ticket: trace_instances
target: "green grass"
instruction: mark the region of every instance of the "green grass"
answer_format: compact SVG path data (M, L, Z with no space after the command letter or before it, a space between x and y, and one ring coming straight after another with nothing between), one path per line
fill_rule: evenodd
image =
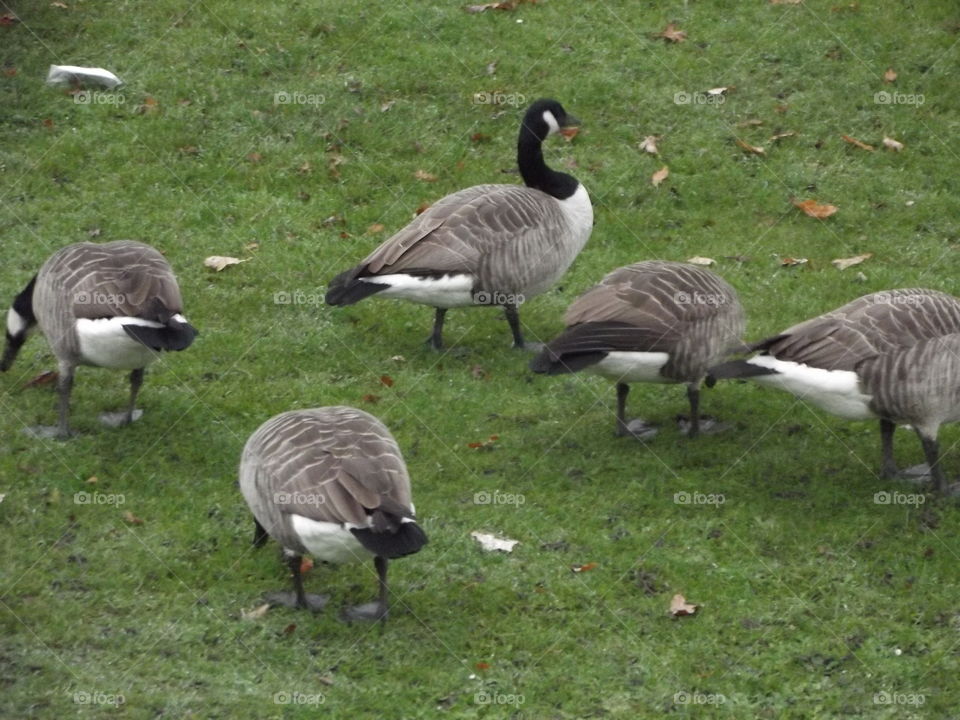
M179 275L190 319L203 333L193 347L150 368L141 398L145 418L119 432L100 428L95 415L126 400L123 373L83 368L78 374L72 411L78 436L65 443L33 441L20 428L55 419L53 392L23 384L54 362L43 340L35 337L0 383L0 716L57 718L98 713L134 718L334 718L957 717L959 510L932 495L920 506L875 504L875 492L916 490L878 479L879 441L874 424L848 423L811 410L787 395L731 383L704 394L704 410L736 424L729 433L687 442L671 420L687 408L681 387L634 386L629 409L664 425L650 447L613 437L613 388L599 377L532 377L495 310L451 311L443 356L422 347L432 320L430 309L374 299L343 310L309 302L331 278L408 221L419 204L474 183L510 181L520 106L475 104L474 93L556 97L584 123L574 142L550 141L547 162L572 170L592 192L595 234L559 288L524 305L521 317L530 340L558 333L566 304L612 268L642 259L706 256L741 295L754 339L871 291L916 285L956 292L960 266L956 220L960 105L956 90L960 12L947 1L892 5L814 0L799 6L740 3L544 2L470 16L460 3L95 2L69 0L67 10L43 3L14 3L22 23L0 30L0 230L3 264L0 297L12 298L56 247L88 239L138 238L163 250ZM307 585L333 594L333 606L316 618L276 608L255 622L239 615L288 582L275 547L253 552L251 519L235 484L244 439L267 418L286 409L343 403L373 411L394 431L409 464L417 507L432 542L418 555L391 564L395 609L385 629L340 624L337 607L373 597L373 566L313 569ZM104 66L123 77L122 104L80 104L42 82L50 63ZM469 535L478 528L520 540L511 555L483 553ZM835 203L840 212L823 223L800 214L790 198ZM733 85L722 104L674 104L674 95ZM903 153L859 150L840 139L844 133L876 146L887 135L906 144ZM701 606L695 616L671 621L666 610L675 591ZM901 430L896 444L901 465L921 462L916 438ZM677 492L722 493L722 506L678 505ZM474 504L476 492L521 493L523 505ZM948 472L958 473L957 428L941 432ZM124 505L78 505L75 492L122 494ZM924 95L923 105L877 104L880 91ZM213 254L252 259L216 274L202 265ZM690 36L674 46L652 36L672 20ZM120 707L77 702L75 693L124 695ZM880 692L923 696L924 705L877 704ZM864 265L839 272L830 259L874 252ZM317 104L274 104L282 92L316 96ZM276 305L273 294L300 290L308 303ZM646 135L661 135L659 159L638 149ZM764 158L743 153L734 138L767 148ZM657 189L648 180L664 164L671 176ZM321 704L277 704L278 692ZM697 693L714 704L683 703L678 693ZM780 267L787 256L809 258L803 267ZM489 452L467 446L499 434ZM483 704L476 694L491 693L507 704ZM900 74L891 86L881 80L888 66Z

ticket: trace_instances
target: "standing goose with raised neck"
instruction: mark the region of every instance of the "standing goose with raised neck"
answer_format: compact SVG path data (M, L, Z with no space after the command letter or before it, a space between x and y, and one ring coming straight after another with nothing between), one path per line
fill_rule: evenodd
M139 414L134 405L147 368L163 351L183 351L192 343L197 332L183 316L182 299L175 275L166 259L154 247L134 241L117 241L103 244L79 243L62 248L49 258L26 287L15 299L7 317L6 346L0 365L0 371L8 371L33 327L37 325L46 337L58 361L59 422L57 426L32 428L31 433L45 437L66 437L70 435L69 420L70 397L76 368L81 365L130 370L130 399L126 411L101 415L102 422L115 426L132 422Z
M644 261L614 270L570 305L565 316L566 330L548 343L531 364L532 371L552 375L587 370L615 380L617 386L617 435L647 439L657 431L639 418L628 422L624 416L630 382L686 383L691 413L688 426L689 437L695 437L701 430L699 407L699 388L710 367L737 346L744 329L744 314L735 290L717 275L703 268L685 263L662 261Z
M300 569L303 554L335 564L373 559L379 582L378 600L343 612L347 620L385 620L388 610L387 561L420 551L428 540L415 520L409 476L397 443L381 421L358 409L340 406L284 412L267 421L246 441L239 472L241 491L255 518L254 545L260 548L271 536L279 542L288 561L294 585L293 592L269 593L266 600L274 604L320 612L326 604L329 597L305 593Z
M325 299L329 305L350 305L372 295L406 300L435 307L435 322L428 344L441 350L444 319L448 308L481 305L502 305L517 348L525 346L518 313L520 303L550 288L563 276L590 236L594 214L587 190L572 176L550 169L543 160L542 143L550 135L577 123L556 100L542 99L533 103L525 113L519 132L517 158L525 186L500 184L473 186L442 198L377 248L358 265L336 276L330 283Z
M940 424L960 420L960 299L944 293L925 289L901 289L865 295L837 309L801 323L750 346L759 353L751 358L728 361L710 369L711 379L739 378L787 391L839 417L851 420L879 419L881 437L881 478L888 479L898 474L893 454L893 435L897 424L910 424L918 434L935 488L941 492L947 491L947 481L941 466L938 438Z

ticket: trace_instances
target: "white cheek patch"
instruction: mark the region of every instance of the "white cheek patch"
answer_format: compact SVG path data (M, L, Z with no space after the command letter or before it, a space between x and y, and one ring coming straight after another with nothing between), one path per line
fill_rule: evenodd
M549 128L549 134L553 134L559 131L560 127L558 122L555 117L551 111L548 110L543 112L543 119L547 124Z
M7 315L7 332L13 337L20 337L28 328L29 324L15 309L10 308Z

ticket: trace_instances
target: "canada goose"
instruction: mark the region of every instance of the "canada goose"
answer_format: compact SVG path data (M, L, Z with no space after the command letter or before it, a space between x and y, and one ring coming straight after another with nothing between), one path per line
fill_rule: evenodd
M333 564L373 558L379 581L379 600L345 611L346 619L385 619L388 610L387 560L418 552L428 539L415 521L408 473L397 444L387 428L379 420L365 412L349 407L327 407L284 412L267 421L246 441L239 470L241 491L255 518L254 546L261 547L270 535L281 544L293 578L294 592L272 593L266 597L271 603L319 611L326 605L327 597L304 593L300 565L304 553Z
M104 421L119 425L135 420L135 401L144 377L145 368L165 350L179 351L189 347L197 333L182 315L182 300L176 278L166 259L154 248L135 241L116 241L102 244L78 243L63 248L52 255L14 301L7 317L6 346L0 365L0 371L9 370L33 325L37 325L46 337L58 361L59 423L57 427L33 429L37 435L69 437L69 405L75 370L78 364L130 370L130 400L126 412L103 415Z
M625 405L630 382L685 383L691 410L688 435L693 438L700 432L699 387L710 365L718 361L738 343L744 328L744 314L736 293L724 280L709 270L686 263L662 261L643 261L615 270L573 302L565 314L566 330L547 344L530 365L534 372L550 374L568 373L586 369L615 380L617 384L617 435L630 435L643 439L656 431L641 420L625 421Z
M887 480L897 474L892 441L896 424L910 424L918 433L936 490L946 491L946 479L940 465L938 435L940 424L960 420L960 300L942 292L923 289L902 289L865 295L833 311L801 323L749 347L760 352L749 359L728 361L710 369L711 379L742 378L788 391L839 417L852 420L880 419L882 457L881 476Z
M542 143L550 134L577 123L556 100L540 99L527 109L520 128L517 154L519 169L525 185L490 184L471 187L444 197L379 246L358 265L336 276L330 283L325 300L330 305L350 305L372 295L409 300L436 308L433 332L428 341L435 349L441 349L444 318L448 308L476 305L503 305L516 347L524 347L517 307L526 300L545 291L561 278L589 238L594 217L588 192L573 176L550 169L543 160Z

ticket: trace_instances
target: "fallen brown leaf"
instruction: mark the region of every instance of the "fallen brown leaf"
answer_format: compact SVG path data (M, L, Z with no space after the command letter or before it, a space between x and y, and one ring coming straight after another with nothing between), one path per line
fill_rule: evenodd
M900 152L904 147L903 143L899 142L892 138L885 136L882 141L883 146L888 149L892 150L896 152Z
M883 79L885 83L892 83L898 78L898 73L891 67L884 72Z
M598 567L598 563L594 562L583 564L577 564L571 565L571 570L576 573L587 572L594 569Z
M488 373L481 365L477 364L471 368L471 375L476 379L484 380L488 378Z
M849 267L857 265L874 256L873 253L865 253L852 257L835 259L831 261L832 265L839 270L843 270Z
M431 207L431 203L427 202L424 202L415 209L415 215L420 215L421 214Z
M861 149L871 151L875 150L874 147L859 140L851 136L843 134L845 135L841 135L842 139L848 143L853 145Z
M437 181L438 177L430 173L421 169L415 170L414 177L417 179L428 182L432 182Z
M818 204L815 200L810 199L803 201L792 200L793 205L809 216L818 219L824 219L833 215L838 211L838 207L828 204Z
M676 43L680 43L686 40L688 34L676 27L674 23L669 23L662 31L654 37L662 38L670 42Z
M746 152L758 155L765 156L765 149L761 147L751 145L736 137L736 143L740 148Z
M126 511L123 515L124 521L132 525L142 525L144 522L144 520L140 518L130 511Z
M693 615L696 611L699 605L688 603L682 594L677 593L672 597L670 605L670 614L674 617Z
M55 371L44 371L34 377L24 384L23 388L29 388L45 386L54 383L58 378L58 373Z
M472 134L470 140L475 143L488 142L492 138L487 134L480 132Z
M227 267L249 261L250 257L242 260L234 257L224 256L209 256L204 261L204 266L213 269L218 273Z
M741 121L737 123L737 127L751 127L760 126L764 124L762 120L758 119L746 119L748 120Z
M393 387L394 383L393 379L388 375L382 375L379 379L381 384L387 387Z
M788 137L792 137L796 135L796 131L787 131L775 134L770 137L770 142L776 142L780 140Z
M362 397L362 401L371 404L375 404L379 402L380 398L379 396L372 394L367 394Z
M301 175L305 175L312 172L312 166L309 161L305 161L304 163L297 168L297 173Z
M367 234L375 234L384 231L385 227L382 223L374 223L369 226L366 230Z
M480 442L476 442L468 443L467 447L471 449L482 449L487 450L492 449L493 444L499 439L499 435L491 435L486 441Z
M397 100L391 100L384 103L380 105L380 112L383 113L389 111L395 104Z
M803 265L807 264L808 260L807 258L803 258L783 257L780 261L781 266L785 267L789 267Z
M668 166L664 166L659 170L654 173L651 177L651 182L654 187L658 187L669 175L669 171Z
M660 138L660 136L646 136L642 141L640 145L641 150L654 155L658 155L659 151L656 143Z
M241 618L248 621L257 620L263 618L270 608L270 603L265 603L249 611L241 610Z
M156 99L148 95L144 99L143 103L138 106L136 110L137 114L151 114L157 112L159 109L159 105Z

